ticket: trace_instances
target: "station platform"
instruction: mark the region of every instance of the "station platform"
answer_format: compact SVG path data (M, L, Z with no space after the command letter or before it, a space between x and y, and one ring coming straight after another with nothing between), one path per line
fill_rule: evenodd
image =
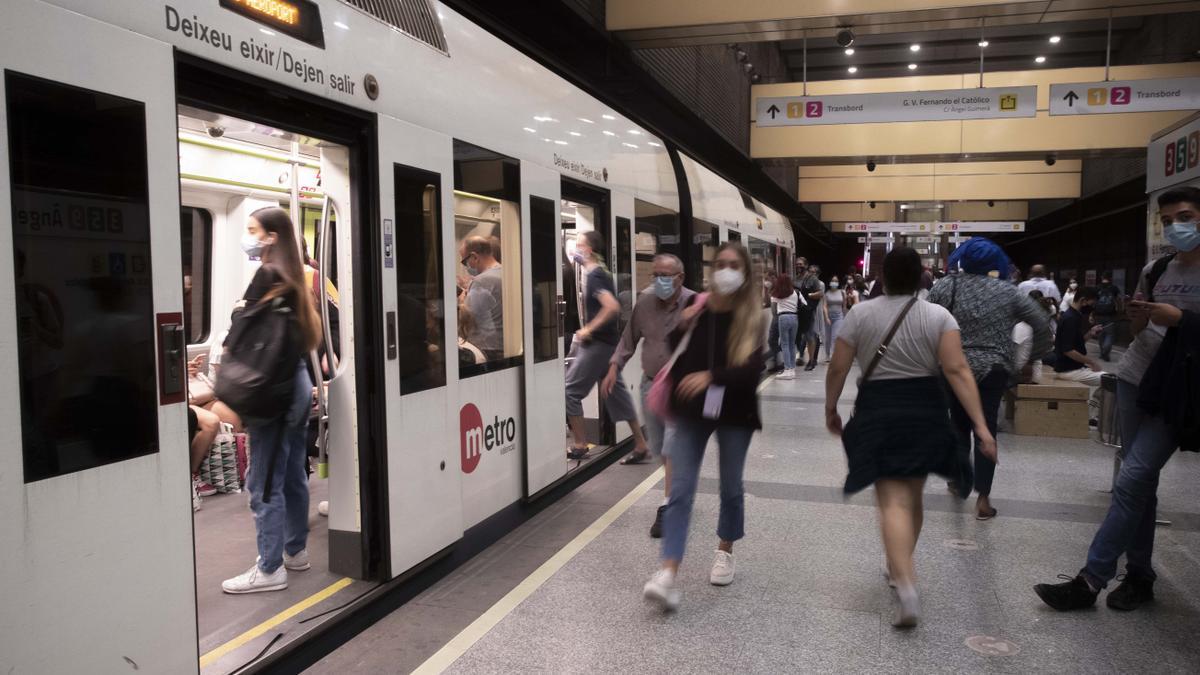
M993 501L1000 514L993 521L975 521L972 500L961 502L947 494L944 482L932 476L926 487L925 523L916 558L922 605L921 624L908 632L892 628L895 599L880 571L883 558L872 491L843 499L845 462L841 444L823 429L824 366L789 381L767 380L761 392L765 429L753 439L746 468L746 538L735 545L737 578L728 588L708 584L718 507L717 468L712 448L705 462L685 560L678 576L684 597L677 613L664 614L641 598L641 587L657 567L659 543L647 535L661 498L661 471L651 465L611 466L468 563L310 668L309 673L388 672L516 673L841 672L1200 672L1200 508L1194 497L1200 457L1182 452L1166 466L1159 490L1159 513L1172 524L1158 527L1155 555L1157 601L1130 614L1107 609L1101 597L1095 609L1061 615L1042 604L1031 587L1079 569L1108 503L1113 451L1089 440L1024 437L1002 432ZM842 404L845 418L855 396L850 382Z

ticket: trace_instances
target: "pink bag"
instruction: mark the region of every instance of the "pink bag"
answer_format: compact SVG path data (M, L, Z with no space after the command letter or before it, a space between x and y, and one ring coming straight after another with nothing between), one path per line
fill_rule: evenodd
M675 386L670 372L678 357L686 350L697 322L694 322L681 339L679 344L668 361L655 376L651 387L646 396L646 405L654 415L665 421L671 419L670 404L671 396ZM699 293L694 304L703 309L708 297L708 293Z

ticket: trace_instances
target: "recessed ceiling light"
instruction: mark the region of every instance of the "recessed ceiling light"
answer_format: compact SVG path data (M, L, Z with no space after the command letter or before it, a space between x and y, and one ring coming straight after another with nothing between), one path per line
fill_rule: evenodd
M535 129L528 127L524 127L523 129L528 132L532 133L536 133L536 129Z
M981 40L978 44L979 47L986 47L990 45L989 41L985 40Z
M336 21L332 23L334 24L333 25L344 30L349 30L349 26L346 24L340 21Z
M568 133L573 136L578 137L582 136L582 134L578 132L574 131L569 131Z
M616 120L615 116L613 116L608 114L604 114L603 113L602 118L608 120Z
M652 141L648 141L647 144L648 145L652 147L661 147L661 144Z
M1036 63L1043 63L1047 60L1045 56L1038 56L1034 59Z
M269 36L273 36L277 34L276 33L272 31L263 28L259 28L260 32L264 34Z
M541 122L557 122L557 120L551 117L547 116L534 116L534 120Z
M857 67L853 66L852 66L848 68L848 72L852 74L857 72Z
M914 52L918 52L921 48L920 44L912 44L910 47L910 51Z
M639 130L633 129L629 129L631 130L628 130L628 133L632 135L640 135L643 133Z
M608 130L603 130L603 134L607 136L615 136L617 135L613 132Z
M845 55L850 56L854 54L855 50L852 48L848 48L846 49L845 50Z
M549 138L543 138L543 141L546 142L553 142L553 140Z
M560 140L555 140L554 142L555 144L564 145L568 145L568 142Z
M907 66L909 70L916 70L918 66L918 65L914 63L911 63Z
M586 118L580 117L579 116L578 120L582 122L590 124L594 124L594 121L591 120Z
M1060 42L1061 41L1061 37L1057 35L1056 35L1049 37L1049 42L1052 44L1056 44Z
M627 147L628 147L636 149L639 147L635 144L630 143L626 142L623 142L622 144Z

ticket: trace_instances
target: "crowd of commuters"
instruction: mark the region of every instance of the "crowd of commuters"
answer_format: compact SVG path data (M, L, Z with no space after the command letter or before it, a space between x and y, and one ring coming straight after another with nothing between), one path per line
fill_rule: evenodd
M899 602L895 626L915 626L920 612L913 555L922 527L923 487L930 473L944 477L952 493L963 500L976 493L975 518L989 521L999 513L990 500L998 463L997 418L1002 393L1016 383L1067 381L1095 386L1111 353L1116 324L1128 315L1135 338L1115 369L1123 451L1108 513L1093 541L1082 570L1062 584L1038 584L1035 592L1055 610L1088 608L1116 574L1119 557L1126 555L1126 577L1106 601L1114 609L1131 610L1154 598L1152 559L1158 474L1176 448L1200 449L1200 435L1194 423L1196 376L1188 366L1200 347L1200 189L1188 188L1166 192L1158 201L1165 235L1178 252L1144 267L1134 297L1128 301L1105 272L1098 287L1082 287L1072 279L1062 292L1040 264L1019 284L1012 279L1014 267L998 244L976 236L953 251L946 275L930 273L914 250L899 246L886 255L881 276L868 285L860 275L821 280L816 266L799 263L795 279L783 273L772 279L770 297L782 379L792 379L801 361L811 370L822 342L830 359L826 382L825 426L842 440L848 468L843 491L848 495L873 486L878 504L887 576ZM721 247L707 294L681 294L677 261L656 259L656 277L671 276L655 303L644 302L647 319L626 329L622 359L614 358L611 380L641 339L655 354L644 365L648 389L658 366L669 376L670 411L653 435L666 439L660 454L671 458L667 497L659 513L663 539L660 570L644 585L644 596L670 610L680 605L679 564L683 556L700 465L709 437L716 435L719 448L720 498L716 556L708 576L713 585L728 585L734 578L733 544L744 535L742 473L753 432L761 427L756 390L765 366L757 291L745 250L735 243ZM838 401L855 364L859 374L852 416L844 423ZM1101 336L1100 357L1088 356L1087 341ZM1043 361L1051 367L1035 376Z

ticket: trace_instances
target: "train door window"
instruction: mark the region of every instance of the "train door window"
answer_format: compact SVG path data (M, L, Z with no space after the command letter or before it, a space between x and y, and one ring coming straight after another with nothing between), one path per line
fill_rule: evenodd
M659 253L669 253L680 256L679 216L676 212L642 200L635 200L635 245L636 275L638 282L637 294L646 289L652 282L653 256Z
M158 451L155 336L151 268L145 106L141 102L5 71L11 190L24 475L28 483Z
M731 229L728 232L728 242L740 242L742 238L741 233L735 230Z
M621 306L621 312L619 320L619 330L623 331L625 326L631 315L634 301L633 295L631 231L629 218L617 217L616 222L615 245L616 251L615 285L617 292L617 296Z
M715 259L720 243L720 232L717 226L699 219L694 219L694 227L696 239L700 246L700 257L702 265L702 272L701 289L709 289Z
M767 284L771 282L778 272L776 266L776 246L754 237L748 237L748 248L755 276L762 284L761 300L764 307L770 307L770 296Z
M466 377L519 365L523 354L523 334L521 266L521 237L519 166L517 160L456 140L454 144L455 203L455 233L457 262L460 375Z
M184 206L180 212L184 321L188 345L203 344L209 337L211 321L211 285L212 215L207 210Z
M403 245L397 247L397 318L399 358L401 377L401 394L408 394L442 386L446 383L444 334L446 323L441 258L440 178L437 174L396 165L394 169L396 232ZM465 340L459 339L460 351Z
M558 221L554 200L530 196L531 252L531 279L532 287L529 295L531 304L533 331L534 358L536 363L559 358L557 339L559 332L558 289L556 269L559 263Z

